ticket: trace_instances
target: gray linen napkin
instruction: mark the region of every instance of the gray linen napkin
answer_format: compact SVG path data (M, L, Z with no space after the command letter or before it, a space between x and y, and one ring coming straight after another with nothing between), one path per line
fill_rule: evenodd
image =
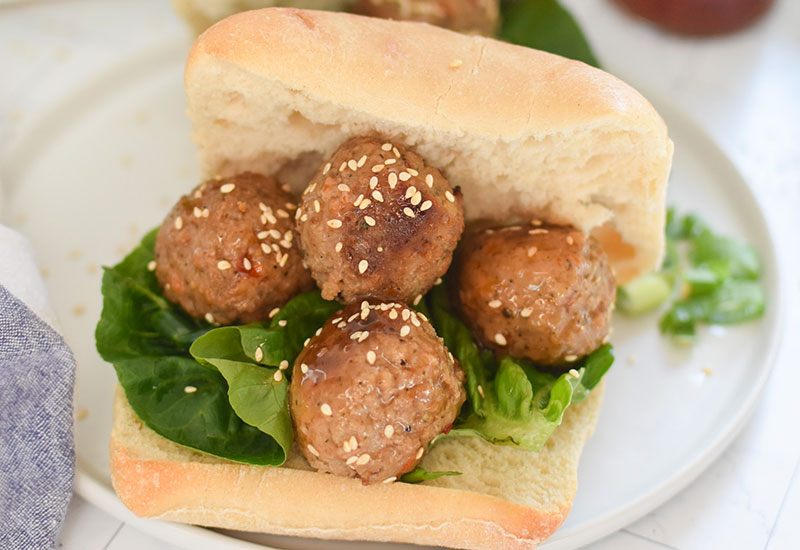
M0 550L52 548L65 516L71 495L74 476L73 417L74 358L63 338L21 301L0 284ZM3 256L2 262L15 261L14 257Z

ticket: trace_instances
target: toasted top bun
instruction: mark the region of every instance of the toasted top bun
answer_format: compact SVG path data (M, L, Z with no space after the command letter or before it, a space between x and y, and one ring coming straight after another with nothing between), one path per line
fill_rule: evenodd
M186 94L203 176L230 175L247 170L277 175L297 192L306 186L311 174L342 142L355 135L376 134L411 145L429 162L443 171L452 185L462 187L467 220L487 218L502 222L539 217L594 232L605 246L621 283L658 266L662 255L666 188L673 148L661 117L638 92L609 74L576 61L482 37L463 35L424 24L373 19L349 14L272 8L233 15L210 28L198 38L188 57L185 74Z

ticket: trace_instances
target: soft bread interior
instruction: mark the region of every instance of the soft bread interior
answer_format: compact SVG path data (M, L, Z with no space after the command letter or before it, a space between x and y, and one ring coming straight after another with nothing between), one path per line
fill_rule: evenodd
M467 438L447 440L435 446L421 463L427 470L460 470L462 476L446 477L416 485L398 483L363 486L359 481L313 472L299 453L293 452L283 468L243 465L205 455L168 441L146 427L131 409L120 386L116 390L111 448L112 483L121 499L136 515L231 529L313 537L408 542L464 548L498 549L531 548L552 534L565 519L576 492L578 460L583 446L594 429L602 400L602 382L584 402L567 410L562 423L541 452L535 453Z
M467 219L488 218L503 222L537 216L590 231L603 227L602 235L621 283L658 265L662 254L665 194L673 148L659 115L640 94L613 76L575 61L481 37L466 36L424 24L371 19L348 14L282 9L267 9L235 15L213 26L198 39L187 61L185 78L189 110L204 176L227 175L247 170L270 174L277 172L299 192L306 184L311 171L344 140L359 134L378 134L410 145L445 173L452 185L462 187Z

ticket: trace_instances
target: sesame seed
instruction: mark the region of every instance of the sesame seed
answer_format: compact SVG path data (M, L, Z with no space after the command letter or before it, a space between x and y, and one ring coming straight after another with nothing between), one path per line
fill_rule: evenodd
M323 403L320 408L320 409L323 415L330 416L332 415L332 410L329 404L327 403Z
M431 208L432 206L432 202L429 200L425 200L420 207L420 211L425 211Z
M359 337L358 340L359 344L360 343L367 339L369 335L369 332L367 331L363 331Z
M354 313L356 314L351 315L347 320L348 323L353 321L357 318L359 317L359 313Z
M208 218L210 213L210 211L208 208L204 208L202 212L202 217L204 218Z
M352 171L356 171L358 167L358 165L356 161L351 159L347 163L348 169L349 167Z
M378 246L377 248L377 252L383 252L383 248L382 246Z
M424 453L424 448L422 447L420 447L416 454L416 459L420 459Z
M401 181L408 181L411 177L411 176L408 172L404 171L402 172L400 172L399 176L398 176Z
M280 267L284 267L285 266L287 262L289 257L288 254L284 254L280 260L279 263Z
M569 234L566 238L566 240L567 244L571 246L572 245L574 244L574 238L570 235Z
M194 207L193 212L194 216L198 218L200 218L202 215L202 210L198 207Z
M376 190L374 192L373 190L372 196L375 200L379 202L383 202L383 197L380 191Z
M282 360L279 364L279 368L280 370L284 370L288 369L289 365L289 364L288 360Z
M263 357L263 350L261 347L257 347L254 353L254 357L257 362L258 362L262 361Z
M359 209L362 210L366 209L371 203L371 200L369 199L364 199L359 206Z
M403 325L403 326L400 331L400 336L403 337L407 336L410 332L410 327L407 325Z
M415 315L411 317L411 321L414 326L419 327L421 326L421 324L417 316Z
M197 391L197 389L195 386L187 385L184 389L185 393L193 393Z
M275 229L271 229L270 231L269 229L269 233L272 238L277 240L281 239L282 235L281 232Z
M452 69L456 69L463 65L463 61L460 59L456 59L450 63L450 68Z
M271 249L268 244L264 243L261 243L261 248L264 253L268 255L271 254Z
M531 247L529 247L527 251L527 255L529 258L534 256L538 250L537 247L533 246Z
M387 142L387 143L382 144L381 149L384 151L389 151L393 148L392 144Z
M223 271L231 268L231 266L230 262L224 260L220 260L217 264L218 269Z
M301 373L306 374L308 371L308 366L304 363L303 362L300 366Z
M374 176L370 178L369 185L370 189L375 189L377 186L378 182L378 178L375 176Z
M326 175L329 171L331 167L331 163L329 161L324 167L322 173L324 175Z
M411 203L413 206L417 206L421 201L422 200L422 196L420 191L417 191L413 196L411 199Z
M417 191L416 187L412 185L408 187L405 194L405 198L408 199L415 195Z
M418 171L416 171L416 170L408 167L406 171L413 176L415 176L415 177L419 175Z
M344 320L337 325L339 327L337 328L344 329L346 326L347 324Z
M533 226L540 226L544 223L542 221L538 219L535 219L530 222Z
M399 158L401 156L397 147L393 147L392 150L395 156L395 157Z
M524 308L520 313L521 318L526 318L530 317L533 311L533 309L528 307L529 308Z
M344 192L348 192L350 191L350 187L348 185L344 184L339 184L337 187L338 190Z
M369 265L367 260L361 260L358 265L358 269L360 274L362 274L367 270Z
M148 271L155 271L157 265L155 260L153 260L149 262L147 266Z
M387 438L391 438L393 436L394 432L394 428L391 424L387 424L384 430L384 433Z
M386 165L382 164L377 164L372 167L371 170L374 173L378 173L384 169Z
M384 163L387 165L392 165L396 163L396 159L390 158L391 159L387 159Z
M343 172L347 167L347 162L345 161L344 163L343 161L339 168L339 172Z
M351 456L346 460L346 464L349 465L353 464L357 459L359 457L355 456Z
M220 188L220 192L224 194L226 194L232 192L235 188L235 184L231 183L223 184Z
M505 346L507 345L507 341L503 334L499 333L497 333L494 338L495 342L499 345L501 346Z
M291 242L293 239L293 234L291 230L287 230L284 234L283 236L286 241Z
M283 375L282 371L279 370L275 372L273 376L275 382L281 382L283 379Z
M250 261L246 256L244 259L243 257L243 266L247 271L251 270L252 266L251 262Z
M342 446L343 449L345 453L347 453L351 452L351 449L348 442L346 441L345 441Z
M568 371L568 372L571 376L575 378L579 378L580 377L580 373L575 369L573 368Z
M503 303L499 300L493 300L488 303L489 307L494 309L499 308L502 304Z
M425 181L428 186L432 188L434 181L433 177L431 174L427 174L425 178Z
M482 398L485 398L485 393L483 388L482 385L478 385L477 389L478 391L478 392Z
M355 436L351 436L349 440L348 441L350 446L352 450L356 450L358 447L358 442Z
M317 457L319 457L320 456L317 450L310 444L309 445L308 443L307 448L309 452Z
M350 339L356 340L357 339L361 336L361 331L355 331L350 335ZM358 317L359 313L354 316Z
M337 253L342 251L343 243L341 242L337 242L335 246L335 250Z
M362 309L360 316L362 320L366 320L369 317L370 311L369 309L364 309L363 311Z
M366 223L370 226L375 226L376 222L375 221L372 217L368 216L365 216L364 219Z
M358 457L356 461L357 466L358 465L363 465L367 464L370 460L370 455L366 453L365 453Z
M393 172L389 174L388 178L388 182L390 186L391 189L394 189L397 184L398 179L397 178L397 174Z
M312 182L307 188L305 192L306 193L312 193L315 189L317 184L316 182Z
M269 232L265 230L258 233L257 236L258 239L266 239L269 234Z
M285 240L281 240L279 243L281 247L288 249L292 248L292 246L291 242Z
M275 243L271 243L270 246L272 250L273 251L279 253L280 251L280 250L279 246ZM280 253L277 258L279 261L280 259Z
M314 200L314 204L313 202L315 212L318 213L319 213L321 209L320 204L318 200Z
M442 284L443 280L441 277L438 277L434 282L434 286L438 286L438 285Z
M357 162L357 167L363 167L367 159L367 155L363 155Z
M408 207L406 207L403 209L403 213L407 216L414 219L415 215L412 209Z
M410 315L410 310L407 309L403 309L402 312L402 318L405 322L406 321L409 319Z
M341 227L342 226L342 222L340 220L336 219L332 219L327 222L327 225L332 228L336 229Z
M303 346L304 348L309 344L310 340L310 338L308 338L304 341Z
M390 319L394 320L395 319L398 317L397 311L393 309L391 311L390 309L389 315Z
M280 309L281 308L276 307L271 310L268 315L271 320L273 318L279 313Z
M264 213L263 217L271 224L275 224L277 223L277 219L268 211L268 212ZM303 214L301 217L302 222L303 221L307 220L307 215Z
M566 355L564 358L566 362L573 362L577 360L578 356L573 354L569 354L571 355Z
M297 220L301 217L302 213L302 209L298 207L295 213L295 220Z
M212 314L210 313L206 313L204 317L207 322L211 324L214 324L215 320Z
M280 327L284 327L288 324L287 320L279 320L278 322L278 326Z
M180 230L183 226L183 221L181 217L180 216L175 219L174 224L175 229Z
M416 296L413 302L413 305L418 305L422 298L422 294L420 294Z
M528 234L532 235L539 234L547 234L549 230L545 229L534 229L528 231Z
M371 351L368 351L366 355L367 361L370 365L374 364L376 360L376 355L374 351L370 350Z
M387 484L396 481L397 477L395 476L391 476L382 481L382 483Z
M448 201L453 202L455 202L455 198L453 194L453 193L448 190L445 193L445 195Z
M289 210L294 210L298 207L297 206L290 202L286 202L285 205L285 207Z

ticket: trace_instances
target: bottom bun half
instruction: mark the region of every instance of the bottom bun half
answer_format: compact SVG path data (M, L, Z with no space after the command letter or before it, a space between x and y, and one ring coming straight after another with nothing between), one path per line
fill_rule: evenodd
M138 516L220 528L315 538L401 542L469 549L531 549L551 535L561 525L571 508L577 486L577 469L581 451L596 425L603 394L602 382L584 402L567 410L562 423L541 452L534 453L507 446L496 446L475 438L448 439L437 444L420 464L429 471L456 470L463 475L446 477L416 485L397 483L363 486L360 481L312 471L296 449L283 467L263 467L236 463L205 455L168 441L145 426L132 411L121 388L117 387L110 447L112 483L122 502Z

